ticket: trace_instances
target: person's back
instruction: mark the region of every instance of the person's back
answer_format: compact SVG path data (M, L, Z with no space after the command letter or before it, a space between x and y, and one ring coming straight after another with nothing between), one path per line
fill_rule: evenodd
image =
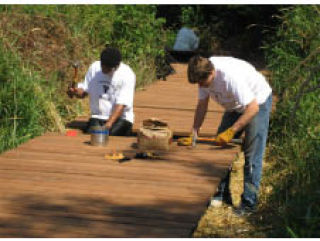
M196 35L193 30L185 27L184 27L180 29L177 35L175 43L173 49L175 51L193 51L197 49L199 45L199 39Z

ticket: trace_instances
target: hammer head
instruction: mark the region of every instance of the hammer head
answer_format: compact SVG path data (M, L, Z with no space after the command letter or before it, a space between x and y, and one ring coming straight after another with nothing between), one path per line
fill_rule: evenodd
M72 66L75 68L79 68L80 66L80 62L78 61L76 61L72 63Z

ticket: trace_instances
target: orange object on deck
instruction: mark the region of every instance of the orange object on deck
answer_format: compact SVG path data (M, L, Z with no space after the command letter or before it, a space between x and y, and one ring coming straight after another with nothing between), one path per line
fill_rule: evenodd
M77 131L75 130L69 130L66 132L66 136L70 136L74 137L77 136Z

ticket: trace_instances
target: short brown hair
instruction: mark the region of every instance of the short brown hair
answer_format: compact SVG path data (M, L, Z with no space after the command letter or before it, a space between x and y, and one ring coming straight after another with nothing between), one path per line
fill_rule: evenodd
M198 55L193 57L189 60L188 67L188 81L193 84L197 83L208 78L208 77L214 69L214 67L212 63L210 62L208 58L202 57Z

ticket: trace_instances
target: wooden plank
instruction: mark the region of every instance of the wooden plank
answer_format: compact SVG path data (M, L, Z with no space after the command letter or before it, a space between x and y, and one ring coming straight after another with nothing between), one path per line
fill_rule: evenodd
M135 107L135 116L136 114L135 121L133 127L133 131L136 132L141 126L143 120L153 117L158 118L162 120L167 122L169 126L173 131L175 135L180 136L185 136L190 134L191 132L194 116L194 111L187 111L172 109L163 109L143 108ZM212 137L216 135L218 127L222 117L222 113L218 112L208 112L205 119L203 124L200 130L200 135L208 137L208 136Z
M216 187L228 164L227 159L231 160L234 156L219 147L201 143L195 150L187 147L178 147L174 142L171 152L165 153L164 160L145 160L133 159L129 162L121 164L117 162L104 160L104 154L114 149L135 152L134 145L136 138L110 137L108 145L104 147L96 147L86 144L89 136L80 134L73 138L55 134L48 134L32 140L22 145L18 149L5 152L0 158L0 193L1 197L0 212L7 215L16 215L11 219L5 219L12 223L16 221L24 225L28 222L32 223L32 237L172 237L188 237L208 202L213 191ZM90 228L90 232L81 230L81 227L73 226L68 231L59 229L47 236L46 227L59 226L61 222L67 223L71 220L77 220L97 226L102 225L104 229ZM0 235L4 237L19 237L14 233L24 233L23 237L30 237L30 233L22 231L23 229L8 225L2 229L1 224L6 222L0 218ZM94 212L84 205L70 201L70 198L78 200L98 200L103 203L103 215L100 208ZM41 203L44 207L38 211L24 206L29 196L34 204L37 199L45 200L34 206L41 207ZM215 163L208 156L208 149L215 155ZM56 202L58 210L50 211ZM231 151L236 152L237 147L233 146ZM24 220L25 216L29 217L30 221ZM116 227L122 230L113 230Z
M196 148L178 146L174 139L169 152L159 152L161 158L153 160L138 159L134 157L138 150L136 137L110 137L107 147L98 147L90 145L90 136L79 132L77 136L71 137L55 133L50 133L33 139L15 149L0 155L0 237L42 237L59 238L122 237L126 238L153 237L189 237L206 207L220 180L225 174L236 154L239 150L239 146L231 145L226 149L207 143L198 144ZM142 120L151 117L156 117L167 121L176 134L188 135L192 124L197 92L196 87L187 83L185 74L186 66L176 65L176 74L147 88L147 91L138 92L135 101L136 122L133 129L138 129ZM214 136L222 115L221 108L211 102L209 111L201 132L201 136ZM107 160L103 156L113 151L121 151L132 159L123 163ZM89 117L84 117L79 122L82 126Z
M78 215L69 214L59 215L50 212L47 216L42 213L32 213L27 213L24 216L11 214L0 219L0 233L1 237L7 237L46 238L116 238L121 237L125 238L134 237L138 238L141 237L189 237L191 228L190 229L190 224L183 228L173 226L171 227L166 227L152 226L144 223L140 224L127 222L123 223L119 223L112 220L111 221L101 220L94 218L83 217Z
M135 119L133 130L136 133L140 127L143 120L153 117L158 118L167 122L176 136L184 136L190 134L191 129L194 117L194 111L197 104L198 86L187 83L186 72L187 68L186 65L176 65L175 67L177 74L170 76L167 81L158 81L145 89L144 91L138 91L135 95L134 105ZM223 107L213 101L209 101L208 112L205 120L200 132L203 136L214 136L216 133L224 111Z
M159 81L146 89L146 91L138 91L135 95L134 107L140 108L143 107L169 108L176 109L187 109L191 111L195 110L197 103L198 89L197 85L193 85L179 81L170 81L162 82L164 81ZM211 111L220 113L224 111L223 107L212 101L209 101L208 111Z

